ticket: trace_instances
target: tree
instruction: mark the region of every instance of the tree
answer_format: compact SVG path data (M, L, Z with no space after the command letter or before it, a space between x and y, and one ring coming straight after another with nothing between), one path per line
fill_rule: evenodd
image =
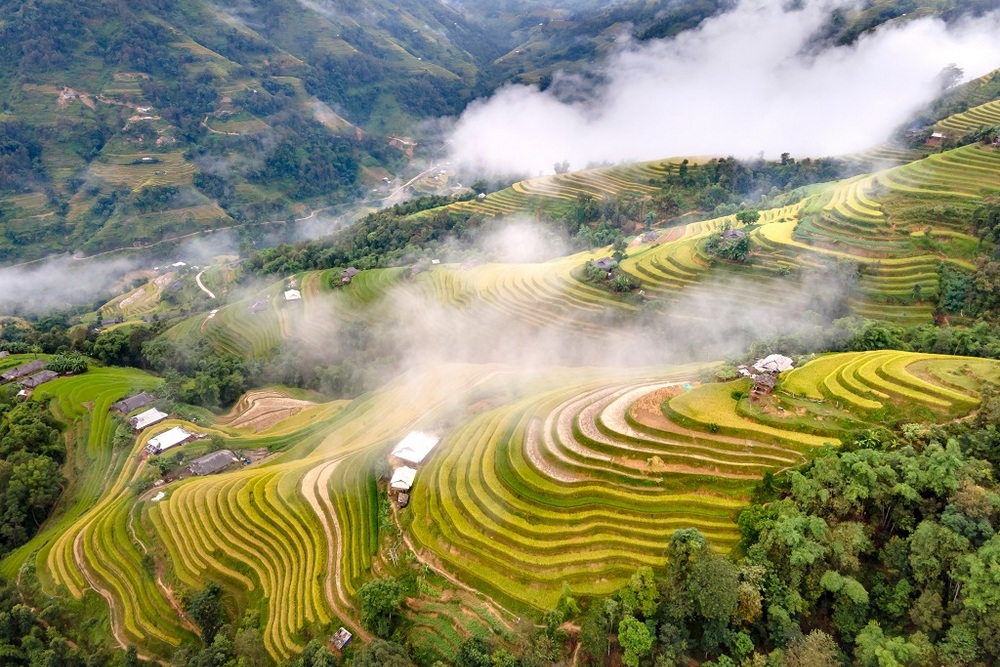
M855 656L857 667L903 667L910 664L920 656L921 652L919 647L901 637L887 637L877 622L871 621L859 634L856 639Z
M413 663L404 647L396 643L376 638L356 651L351 664L355 667L412 667Z
M624 650L623 663L629 667L638 667L639 658L649 653L653 644L653 638L647 626L632 616L625 616L619 624L618 639L619 643Z
M593 603L580 623L580 645L584 655L596 662L601 662L608 653L608 632L606 622L606 617L600 605Z
M399 583L396 579L389 577L371 581L360 587L358 593L362 615L361 620L365 627L381 637L386 638L391 635L394 627L394 616L398 614L401 608L403 600L402 591Z
M718 555L706 549L701 557L693 564L687 584L688 595L697 614L707 621L726 621L735 615L738 603L739 575L736 565L727 558Z
M314 639L307 643L300 657L292 663L289 667L336 667L337 662L334 656L326 646L324 641L318 639Z
M792 641L788 646L785 655L786 667L840 667L839 650L837 644L831 636L821 630L814 630L807 635Z
M659 601L659 590L651 567L646 566L640 568L630 579L628 583L619 593L624 613L630 615L638 613L646 618L650 618L655 614Z
M7 460L0 459L0 555L24 543L33 535L57 500L62 489L63 478L58 464L48 457L19 452Z
M479 636L472 636L465 640L460 647L458 656L455 662L456 667L490 667L491 663L490 648L485 639Z
M215 582L209 582L205 588L185 598L182 602L182 606L185 612L190 615L200 629L203 642L207 645L212 644L220 629L228 620L225 608L222 602L223 588Z
M745 225L755 224L760 218L760 212L754 209L745 209L736 213L735 217L737 221Z

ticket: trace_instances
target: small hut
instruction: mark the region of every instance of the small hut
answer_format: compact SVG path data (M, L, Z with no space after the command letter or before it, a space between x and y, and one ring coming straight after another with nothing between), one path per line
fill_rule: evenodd
M334 634L330 640L335 649L342 650L351 642L352 637L352 633L343 627L340 627L338 631Z
M752 402L757 402L772 394L777 384L777 377L774 375L766 374L756 374L751 376L753 383L750 394L750 398Z

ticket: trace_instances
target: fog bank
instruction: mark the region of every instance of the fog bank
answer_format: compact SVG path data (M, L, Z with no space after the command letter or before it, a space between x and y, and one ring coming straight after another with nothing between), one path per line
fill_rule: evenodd
M507 85L488 99L472 103L456 122L450 136L452 160L476 173L551 173L554 162L568 160L575 170L592 163L646 160L682 155L776 156L785 151L801 156L828 156L867 149L886 140L891 132L941 92L940 72L952 63L964 70L967 79L980 76L1000 66L1000 42L996 38L1000 24L996 15L950 26L933 16L890 25L861 37L854 45L814 50L811 41L835 7L851 5L847 0L803 0L797 4L773 0L741 0L736 8L672 39L625 45L589 78L557 74L551 87L542 93L537 86Z

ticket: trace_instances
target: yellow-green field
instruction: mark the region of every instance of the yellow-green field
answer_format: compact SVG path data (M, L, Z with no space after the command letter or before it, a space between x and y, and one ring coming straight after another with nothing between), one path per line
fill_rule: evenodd
M356 590L374 571L391 568L386 545L411 545L422 562L488 595L439 606L431 592L413 603L440 612L431 623L459 643L454 619L473 617L484 630L507 623L497 604L521 614L552 607L567 583L577 595L608 594L640 566L658 564L674 529L697 527L717 550L728 550L738 539L735 517L761 475L803 463L819 448L837 445L841 429L877 421L887 408L943 422L973 411L981 383L1000 377L998 362L888 351L825 356L787 374L766 406L748 403L745 382L698 385L696 367L630 370L514 369L497 366L449 365L405 373L379 390L349 402L310 404L273 390L253 394L213 424L165 423L219 436L233 449L269 448L275 454L258 463L219 475L183 479L138 495L129 486L144 469L144 443L161 427L149 429L127 448L114 450L110 403L139 389L153 389L160 381L139 371L96 368L81 376L56 380L34 393L70 426L70 492L37 538L2 561L2 573L13 578L29 562L45 592L79 599L98 593L109 607L110 630L121 644L136 643L146 656L166 656L195 631L177 612L179 594L213 580L222 583L237 606L262 613L265 644L275 659L293 656L314 633L328 633L342 623L358 631ZM443 440L418 470L410 507L399 512L403 535L393 538L378 518L381 489L374 474L393 445L413 428L438 433ZM206 440L182 447L182 451L205 452ZM11 357L4 368L27 358Z

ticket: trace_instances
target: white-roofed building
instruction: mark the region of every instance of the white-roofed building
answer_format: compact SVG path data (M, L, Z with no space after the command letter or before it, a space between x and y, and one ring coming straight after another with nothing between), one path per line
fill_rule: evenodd
M392 456L406 462L414 464L419 464L436 445L439 441L438 437L419 431L412 431L392 450Z
M752 367L759 373L766 373L777 374L789 370L793 368L793 361L788 357L777 354L772 354L756 362Z
M129 423L135 431L139 432L150 426L154 425L168 418L168 414L161 411L155 408L151 408L129 419Z
M173 447L181 445L194 440L197 436L185 430L183 427L178 426L160 433L149 441L145 449L151 454L159 454Z
M409 491L413 484L417 470L410 467L404 466L396 469L393 473L390 483L390 489L394 491Z
M284 292L284 298L286 302L297 301L301 300L301 292L296 289L289 289Z

